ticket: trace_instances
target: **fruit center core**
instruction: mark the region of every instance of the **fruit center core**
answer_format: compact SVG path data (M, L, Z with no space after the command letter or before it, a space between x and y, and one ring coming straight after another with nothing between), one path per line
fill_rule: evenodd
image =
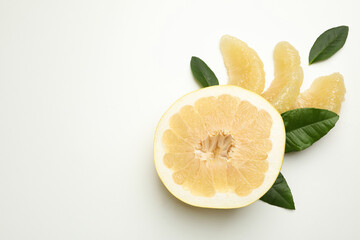
M229 153L232 146L233 139L231 135L229 134L225 134L221 132L211 136L208 136L205 140L201 141L197 148L196 147L195 153L200 161L206 161L208 164L211 160L221 158L226 159L226 161L230 161L229 158L228 153Z

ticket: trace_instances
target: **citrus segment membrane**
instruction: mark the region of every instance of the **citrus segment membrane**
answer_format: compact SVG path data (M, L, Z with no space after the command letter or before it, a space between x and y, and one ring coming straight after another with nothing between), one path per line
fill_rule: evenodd
M304 92L299 95L297 99L292 108L315 108L326 109L334 112L338 114L341 108L341 104L344 99L344 96L346 92L343 76L339 73L334 73L327 76L323 76L318 78L314 80L310 88Z
M285 132L283 122L279 113L264 99L256 94L239 87L229 85L208 87L186 95L178 100L164 115L160 121L155 135L154 150L155 163L159 176L170 192L181 200L194 206L217 208L232 208L245 206L257 200L271 188L281 168L284 153L285 139Z

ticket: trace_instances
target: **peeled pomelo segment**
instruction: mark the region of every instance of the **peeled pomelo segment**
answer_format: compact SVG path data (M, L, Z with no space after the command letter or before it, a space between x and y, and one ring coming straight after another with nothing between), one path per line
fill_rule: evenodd
M303 71L300 65L300 57L298 52L292 45L287 42L280 42L275 47L273 56L274 60L274 79L269 88L261 95L265 98L281 113L290 110L294 104L300 92L300 88L302 84L303 80Z
M278 43L275 47L273 57L275 62L274 63L275 77L283 75L287 75L289 73L289 69L295 69L300 67L301 62L300 57L298 52L289 42L283 41Z
M339 113L341 108L341 104L344 99L344 96L346 92L343 76L339 73L334 73L327 76L323 76L318 78L314 80L310 88L299 95L295 103L292 108L315 108L326 109L334 112Z
M251 48L244 42L234 37L228 35L224 35L220 41L220 48L228 75L229 79L229 84L239 86L252 91L259 94L264 90L265 82L265 77L264 66L256 51Z

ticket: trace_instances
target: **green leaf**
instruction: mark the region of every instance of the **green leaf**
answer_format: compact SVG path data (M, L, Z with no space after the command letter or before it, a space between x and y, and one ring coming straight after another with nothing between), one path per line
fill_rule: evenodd
M301 108L288 111L281 114L283 119L286 131L286 143L285 152L299 151L307 148L328 133L335 125L339 118L339 116L335 113L324 109L308 108Z
M272 205L273 205L284 208L289 209L295 210L295 207L292 194L290 189L285 179L281 173L280 172L275 182L268 192L259 199Z
M191 59L191 68L193 75L198 82L203 86L201 87L206 87L214 85L219 85L218 79L217 78L212 70L208 67L206 63L199 58L193 56Z
M329 58L342 48L345 43L346 40L348 35L349 27L347 26L340 26L338 27L332 28L326 31L319 36L313 45L310 51L309 56L309 65L316 62L328 59Z

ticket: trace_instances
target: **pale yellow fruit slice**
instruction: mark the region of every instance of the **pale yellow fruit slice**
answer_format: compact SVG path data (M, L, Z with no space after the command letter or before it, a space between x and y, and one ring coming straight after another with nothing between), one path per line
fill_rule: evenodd
M244 42L234 37L228 35L224 35L220 41L220 48L227 71L229 79L229 84L239 86L259 94L264 90L265 82L265 77L264 66L256 51L251 48Z
M270 103L260 96L252 92L236 86L227 85L204 88L184 96L174 103L161 119L155 134L154 149L154 158L157 171L160 178L171 193L182 201L195 206L213 208L236 208L245 206L255 201L268 191L276 179L281 167L283 159L285 142L285 132L282 118L278 112Z
M300 94L292 108L317 108L326 109L338 113L340 112L341 104L344 99L344 96L346 92L343 76L339 73L334 73L327 76L323 76L318 78L314 80L310 88L304 92Z
M300 92L300 88L302 84L303 80L303 71L300 65L300 57L298 52L292 45L287 42L280 42L275 47L273 56L274 60L274 79L269 88L261 95L265 98L281 113L290 110L294 104Z

